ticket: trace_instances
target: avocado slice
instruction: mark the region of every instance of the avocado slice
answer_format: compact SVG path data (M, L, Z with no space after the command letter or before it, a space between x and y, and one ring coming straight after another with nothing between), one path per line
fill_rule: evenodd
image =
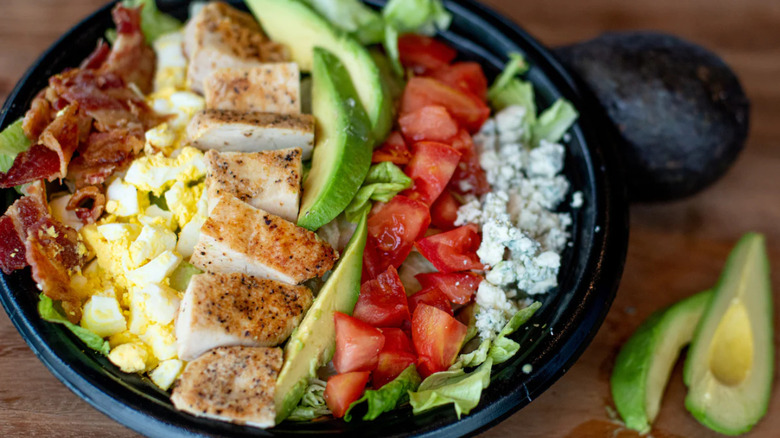
M673 368L683 347L690 343L697 325L713 294L712 291L705 291L681 301L650 316L637 330L625 344L618 355L610 381L613 398L616 407L627 427L638 431L643 434L649 432L653 421L659 412L661 399Z
M714 297L705 311L697 328L684 368L684 380L689 389L685 403L687 408L700 423L722 434L735 435L749 431L767 412L771 392L775 361L773 343L773 311L769 264L764 237L756 233L747 233L737 244L730 254L714 292Z
M376 141L383 141L392 126L392 101L387 88L382 79L380 70L367 50L358 41L333 27L328 21L304 4L295 0L246 0L246 3L271 39L287 46L290 52L292 60L298 64L300 69L306 73L314 68L313 53L314 47L322 47L334 53L343 62L351 77L358 94L371 122L373 136Z
M335 268L319 292L312 305L299 326L289 339L284 350L284 362L277 380L275 395L276 419L277 424L286 418L297 406L307 387L309 378L315 376L317 369L331 360L335 347L335 329L333 316L336 311L351 314L358 298L362 271L362 259L367 235L366 214L364 214Z
M303 193L297 225L315 231L338 216L349 204L361 186L370 168L372 152L370 140L370 125L363 109L358 103L352 82L343 65L336 56L321 48L314 48L314 55L312 97L312 106L317 125L317 138L312 159L312 167L303 183Z

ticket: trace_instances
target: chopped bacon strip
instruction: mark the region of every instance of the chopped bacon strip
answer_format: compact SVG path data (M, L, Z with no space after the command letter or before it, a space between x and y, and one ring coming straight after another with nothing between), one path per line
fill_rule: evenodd
M30 109L26 112L22 126L26 137L32 141L35 142L54 117L51 105L46 98L46 91L44 88L33 100Z
M72 103L65 108L46 128L41 134L39 138L40 143L56 153L60 159L59 174L57 177L62 178L66 177L68 165L72 156L79 144L79 130L78 103Z
M71 322L76 323L81 319L81 301L79 296L70 286L70 278L72 274L79 271L88 260L88 252L84 243L79 240L79 236L77 231L55 220L51 217L44 217L31 228L25 243L26 258L32 269L32 276L46 296L52 299L61 301L67 317Z
M107 60L111 50L110 46L106 42L101 39L98 43L96 48L81 64L79 68L84 69L91 69L95 70L100 68L105 62Z
M106 202L106 198L99 187L92 185L77 189L70 199L66 207L69 210L75 211L76 216L86 225L94 222L100 217L104 210Z
M10 188L19 185L43 179L50 181L56 179L59 174L60 168L60 159L57 153L42 145L34 145L28 150L17 155L12 166L7 173L0 173L0 188Z
M136 130L132 131L125 129L116 129L105 133L93 132L86 143L79 150L79 155L72 160L68 172L68 178L74 181L77 188L93 185L102 184L113 172L124 169L132 160L135 156L143 150L143 133Z
M111 73L118 74L128 84L135 84L144 94L148 94L152 89L156 60L154 52L146 43L145 39L140 27L141 20L140 9L127 8L119 4L112 10L112 16L117 28L118 36L106 61L100 68L100 73Z
M14 226L13 220L8 215L3 215L0 219L0 268L5 274L9 274L17 269L21 269L27 266L25 251L25 245L21 240Z

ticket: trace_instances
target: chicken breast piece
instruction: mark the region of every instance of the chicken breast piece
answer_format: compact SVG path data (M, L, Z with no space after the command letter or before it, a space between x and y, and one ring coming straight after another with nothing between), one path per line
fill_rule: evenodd
M300 76L297 64L293 63L269 63L254 67L244 68L221 68L210 73L203 82L206 107L210 109L231 110L241 112L265 112L285 114L300 114Z
M277 377L283 362L283 354L281 348L248 347L238 346L236 347L222 347L212 350L188 364L173 389L171 400L176 408L196 416L220 420L262 428L275 426L275 410L274 399Z
M258 66L265 62L282 62L289 58L284 46L269 40L253 17L249 14L238 10L222 2L211 2L189 21L184 31L184 51L189 60L187 74L193 91L203 93L203 81L210 73L219 68L242 68Z
M207 171L206 183L209 212L213 210L221 195L227 193L252 206L266 211L291 222L297 220L301 190L302 165L300 148L273 151L249 153L239 152L218 152L211 150L206 153Z
M203 150L214 149L221 152L254 152L292 148L296 147L302 150L302 158L306 160L311 158L314 142L315 121L312 115L304 114L248 113L226 110L205 110L196 114L189 123L187 129L187 137L191 144Z
M276 346L286 340L299 323L312 303L312 293L307 287L290 285L272 280L263 279L240 273L225 274L213 273L204 273L193 276L181 302L175 325L178 358L189 362L207 351L217 347L240 345L258 347Z
M223 194L201 229L200 235L190 262L204 271L225 273L238 272L291 284L298 284L309 279L322 276L331 269L338 257L337 252L314 233L263 210L255 208L230 195Z

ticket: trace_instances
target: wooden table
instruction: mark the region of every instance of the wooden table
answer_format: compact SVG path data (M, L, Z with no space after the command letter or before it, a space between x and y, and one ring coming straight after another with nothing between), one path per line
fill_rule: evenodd
M727 176L704 193L683 201L668 204L632 205L628 260L618 296L599 333L576 365L538 400L488 432L483 436L570 437L634 436L609 423L610 396L607 382L617 350L643 319L657 309L713 285L730 248L745 231L754 230L767 234L770 255L776 267L780 266L780 59L780 2L769 0L714 1L706 0L657 0L649 3L619 0L484 0L519 23L549 47L591 38L606 30L653 29L677 34L715 50L737 71L753 103L752 124L747 148ZM67 390L32 354L4 313L0 312L0 436L118 437L133 436L133 432L107 418ZM0 95L3 99L33 60L63 32L101 4L104 0L3 0L0 16ZM685 393L678 365L669 385L653 436L711 437L717 435L698 425L682 406ZM780 435L780 394L777 376L769 414L749 436L767 437ZM776 302L780 303L780 268L773 273Z

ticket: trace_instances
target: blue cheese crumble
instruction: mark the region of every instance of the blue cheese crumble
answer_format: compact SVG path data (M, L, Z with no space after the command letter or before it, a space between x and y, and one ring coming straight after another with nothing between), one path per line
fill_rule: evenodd
M480 163L492 188L491 192L480 198L471 197L459 208L456 226L471 223L481 225L482 241L477 254L488 270L476 293L477 312L476 325L480 339L493 339L516 311L530 303L527 297L548 292L558 285L557 278L561 263L561 255L570 237L568 229L572 222L570 214L555 211L567 196L570 188L569 180L561 173L564 167L565 149L561 144L542 140L534 149L529 146L529 133L526 129L526 108L519 106L510 106L490 118L473 138L480 155ZM576 207L583 205L582 194L578 192L572 196L571 204Z

